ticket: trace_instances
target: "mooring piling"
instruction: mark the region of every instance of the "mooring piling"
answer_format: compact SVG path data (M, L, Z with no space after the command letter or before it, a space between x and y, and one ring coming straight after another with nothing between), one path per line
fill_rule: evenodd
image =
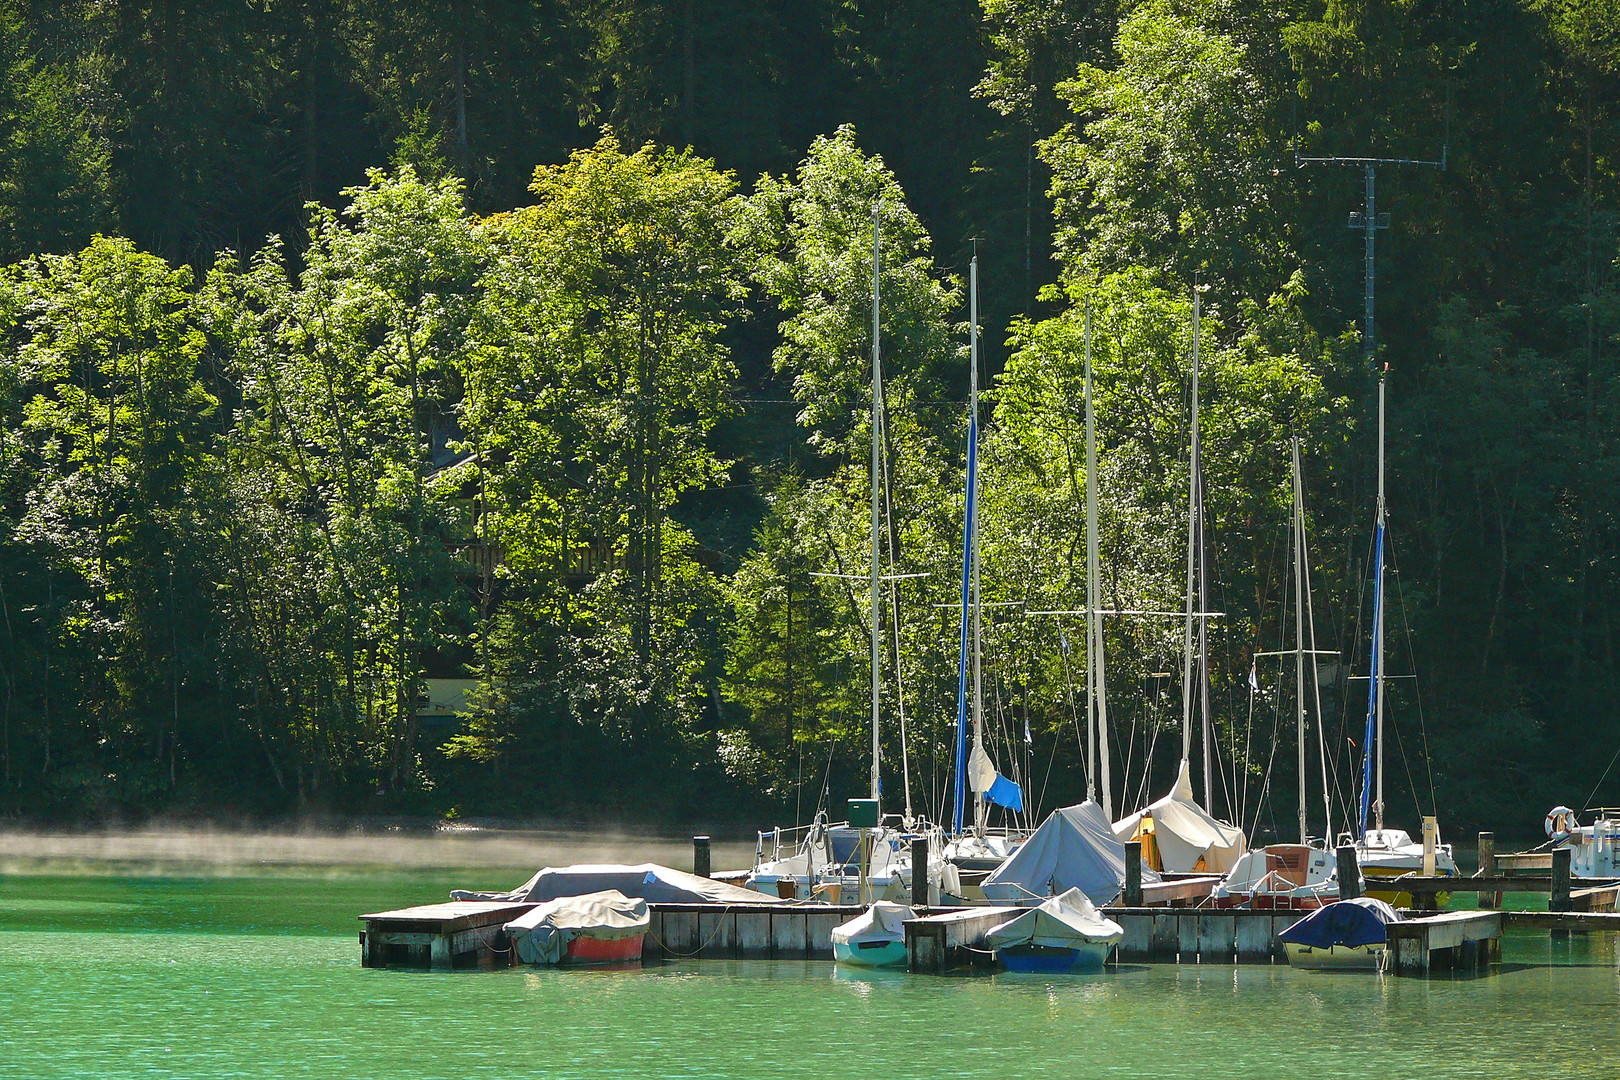
M695 835L693 839L693 845L694 875L703 878L711 878L711 841L708 835Z
M1551 885L1548 907L1550 911L1568 911L1571 907L1572 849L1568 847L1559 847L1552 852Z
M1356 847L1352 844L1343 844L1338 847L1336 852L1339 887L1339 899L1344 900L1355 899L1363 896L1363 882Z
M928 879L929 842L926 835L918 835L911 840L911 903L915 906L928 906L931 902Z
M1478 835L1478 848L1479 876L1485 878L1494 877L1497 873L1496 858L1494 850L1494 833L1482 830ZM1477 898L1478 907L1482 909L1492 909L1500 907L1502 894L1490 891L1479 891Z
M1140 907L1143 903L1141 851L1141 841L1125 841L1124 848L1124 878L1123 901L1125 907Z

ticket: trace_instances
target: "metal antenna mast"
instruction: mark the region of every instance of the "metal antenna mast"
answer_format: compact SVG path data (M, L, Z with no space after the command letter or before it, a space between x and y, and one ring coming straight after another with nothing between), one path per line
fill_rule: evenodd
M1405 167L1436 167L1443 171L1447 168L1448 145L1443 145L1441 159L1435 160L1364 157L1302 157L1295 149L1295 163L1297 168L1310 164L1345 165L1363 168L1365 180L1365 202L1363 211L1350 213L1347 227L1365 232L1364 309L1364 352L1368 360L1372 360L1376 353L1375 309L1375 231L1389 227L1389 213L1375 213L1375 174L1378 166Z

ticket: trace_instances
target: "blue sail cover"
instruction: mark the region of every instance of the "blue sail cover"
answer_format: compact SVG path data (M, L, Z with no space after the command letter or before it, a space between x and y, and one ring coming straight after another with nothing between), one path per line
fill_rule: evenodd
M1278 935L1282 941L1310 948L1323 949L1336 945L1353 947L1386 943L1386 924L1400 920L1399 916L1389 904L1371 897L1363 897L1325 905L1289 927Z
M1020 785L998 773L994 781L985 793L986 800L993 804L1014 812L1023 812L1023 798Z

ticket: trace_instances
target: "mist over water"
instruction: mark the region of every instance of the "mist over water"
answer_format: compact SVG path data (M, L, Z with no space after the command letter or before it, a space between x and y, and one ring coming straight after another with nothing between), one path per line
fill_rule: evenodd
M509 870L513 886L539 868L589 862L654 862L690 871L693 851L690 840L601 829L513 829L450 825L426 833L379 827L339 832L327 830L244 831L210 828L162 827L77 833L0 832L0 874L35 874L234 875L283 868L332 873L371 870ZM715 870L744 868L752 864L753 846L745 843L717 841L712 845Z

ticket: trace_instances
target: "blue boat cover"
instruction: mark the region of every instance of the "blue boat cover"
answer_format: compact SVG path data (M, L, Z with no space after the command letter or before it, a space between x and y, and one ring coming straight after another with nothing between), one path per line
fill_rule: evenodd
M1385 943L1387 923L1400 921L1400 917L1387 902L1369 897L1361 897L1325 905L1287 928L1278 936L1282 941L1311 948L1326 948L1337 945L1353 947Z
M1104 905L1112 902L1122 889L1124 880L1124 844L1115 835L1107 815L1097 803L1089 801L1054 811L1039 828L982 883L985 896L992 901L1017 902L1047 898L1077 887L1093 904ZM1143 882L1157 882L1160 877L1148 867L1143 868Z

